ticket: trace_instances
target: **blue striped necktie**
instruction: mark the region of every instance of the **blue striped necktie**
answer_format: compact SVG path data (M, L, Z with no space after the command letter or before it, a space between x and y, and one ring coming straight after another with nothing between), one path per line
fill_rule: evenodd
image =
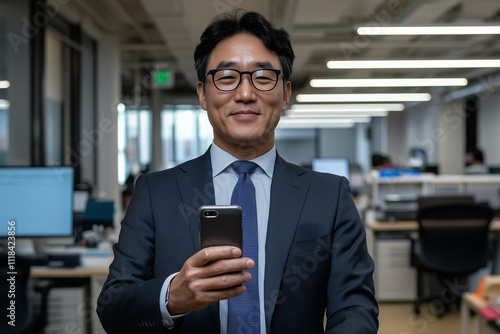
M239 176L231 198L231 205L241 205L243 216L243 256L250 258L255 261L255 267L249 271L252 276L251 282L245 284L247 290L244 294L228 299L228 334L245 333L260 333L260 313L258 283L258 239L257 214L255 192L255 188L250 178L250 174L254 172L257 166L255 163L248 161L237 161L232 164L232 167Z

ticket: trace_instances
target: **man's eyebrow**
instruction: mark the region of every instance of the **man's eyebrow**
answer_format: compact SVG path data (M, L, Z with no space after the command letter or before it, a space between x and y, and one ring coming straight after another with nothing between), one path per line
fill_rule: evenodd
M226 68L230 68L234 67L237 63L238 62L230 61L221 61L216 67L216 69ZM257 62L253 63L253 66L257 68L268 69L274 68L273 67L271 63L266 61L261 61L263 62Z
M270 62L264 61L266 62L257 62L255 63L256 67L260 68L267 69L273 68L272 64Z
M229 68L235 65L237 63L233 61L224 61L220 62L217 66L216 69L225 68Z

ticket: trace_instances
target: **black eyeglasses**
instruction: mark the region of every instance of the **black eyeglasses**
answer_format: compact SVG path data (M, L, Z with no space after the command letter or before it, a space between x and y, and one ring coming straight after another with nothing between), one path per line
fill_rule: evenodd
M279 77L283 71L275 69L258 69L251 71L240 71L233 69L222 68L220 69L209 70L206 74L203 80L204 82L208 75L212 75L213 82L216 88L221 91L227 92L235 90L241 83L243 74L248 74L253 87L260 91L270 91L276 87Z

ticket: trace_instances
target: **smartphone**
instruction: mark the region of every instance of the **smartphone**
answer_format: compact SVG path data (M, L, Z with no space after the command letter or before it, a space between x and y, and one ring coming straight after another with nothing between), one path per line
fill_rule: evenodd
M223 246L228 245L238 247L243 250L242 210L241 207L236 205L207 205L199 208L199 235L201 248L216 246Z

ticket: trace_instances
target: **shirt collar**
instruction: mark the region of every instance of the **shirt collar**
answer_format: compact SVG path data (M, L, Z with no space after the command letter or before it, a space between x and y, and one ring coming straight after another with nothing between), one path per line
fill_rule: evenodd
M231 164L238 159L230 154L219 147L214 143L211 144L211 152L210 150L213 175L211 176L215 177L227 168ZM267 175L270 178L272 178L276 157L276 149L274 145L273 148L264 154L251 160L251 161L256 163Z

